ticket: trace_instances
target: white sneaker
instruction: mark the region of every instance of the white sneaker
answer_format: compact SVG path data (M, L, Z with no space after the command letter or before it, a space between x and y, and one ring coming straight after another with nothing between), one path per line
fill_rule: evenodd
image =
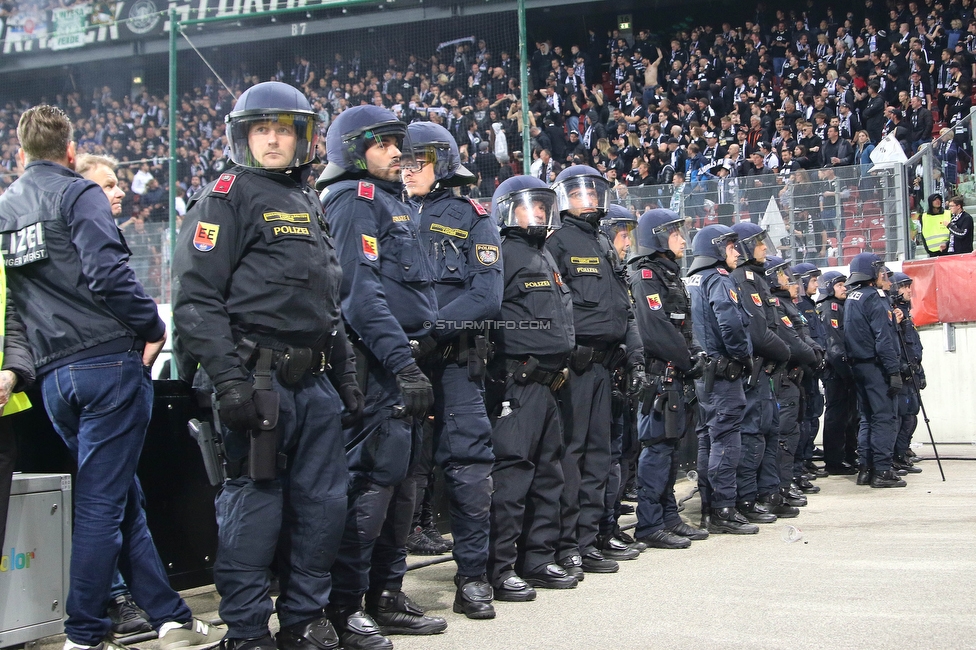
M78 644L66 638L65 642L63 646L63 650L131 650L125 646L108 639L104 640L96 646L89 646Z
M228 628L214 626L193 617L188 623L169 622L162 625L159 631L159 650L204 650L216 646L226 634Z

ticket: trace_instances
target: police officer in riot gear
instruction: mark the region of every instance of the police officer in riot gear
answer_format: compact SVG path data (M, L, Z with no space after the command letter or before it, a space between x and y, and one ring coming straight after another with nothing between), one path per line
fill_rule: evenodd
M887 270L882 260L874 253L860 253L852 259L847 283L848 295L845 305L844 320L845 343L857 390L861 422L858 435L858 453L859 471L856 483L878 488L903 487L907 484L891 468L897 432L897 420L895 398L902 390L901 364L893 313L882 285L887 285Z
M405 190L420 216L420 238L433 267L438 304L435 352L429 355L435 398L434 457L443 470L449 496L454 558L458 568L454 611L475 619L493 618L492 589L486 579L492 482L490 476L494 459L491 448L491 427L484 405L484 377L488 345L484 329L476 330L468 326L497 316L502 298L502 268L499 230L479 203L454 195L451 187L475 183L476 177L461 165L456 141L447 129L431 122L417 122L407 127L412 151L405 151L401 164Z
M619 528L617 521L621 513L621 501L624 486L631 478L632 465L640 451L637 436L636 408L639 398L633 387L640 379L627 372L622 364L613 370L611 377L611 466L605 493L604 512L599 525L598 546L607 558L613 559L617 553L632 554L627 548L635 548L641 552L647 547ZM634 240L636 236L637 220L629 210L618 204L611 204L606 215L600 221L600 230L608 239L622 264L626 264L635 249ZM624 266L623 271L629 287L629 268Z
M334 120L326 137L328 164L315 184L334 236L343 275L340 290L344 318L350 328L367 402L361 422L345 431L349 472L348 513L339 552L332 571L336 581L329 613L345 648L379 650L393 646L383 634L432 634L445 630L446 621L428 616L400 590L407 563L405 545L413 514L412 494L399 502L394 493L408 473L416 425L433 403L433 387L413 357L423 357L435 344L430 332L437 314L431 267L421 245L412 209L400 200L400 149L407 128L391 111L375 106L359 106L346 110ZM364 594L367 610L361 609Z
M638 435L643 448L638 461L638 496L636 538L651 547L669 549L687 548L693 540L706 539L709 533L684 523L680 517L674 495L677 466L675 451L682 437L689 431L694 431L697 420L692 381L701 376L707 358L693 342L690 299L680 276L679 260L684 256L687 234L682 217L667 208L646 211L640 218L637 236L636 257L632 265L631 292L635 302L634 311L643 345L647 383L638 422Z
M828 271L819 278L818 316L823 325L826 337L825 356L825 366L823 374L825 401L823 432L823 445L825 469L830 475L857 475L856 462L858 422L857 393L845 345L844 326L844 306L847 295L846 276L836 271Z
M768 254L776 250L766 230L751 222L740 222L731 226L738 236L736 247L741 256L731 276L737 285L742 306L749 315L749 329L754 354L752 375L745 379L746 407L741 428L742 451L737 471L737 509L752 523L771 523L776 521L777 514L791 515L790 506L783 506L779 492L779 417L777 404L769 378L776 366L783 364L789 359L789 348L776 334L777 318L774 305L770 303L770 289L765 277L764 263Z
M813 478L826 476L827 472L813 461L814 441L820 427L820 417L824 411L824 397L819 388L823 372L819 366L810 369L810 373L804 373L802 385L804 397L801 418L801 439L798 444L797 459L803 474ZM817 345L821 359L826 348L826 332L816 310L815 298L818 288L818 280L822 272L813 263L803 262L790 267L797 280L799 289L796 305L809 336Z
M926 382L922 361L922 344L911 316L912 278L903 273L897 272L892 275L890 294L895 309L899 338L903 386L897 397L898 432L894 449L893 468L899 473L921 473L922 469L915 466L907 455L913 434L917 425L920 406L920 396L917 389L924 389Z
M214 569L215 584L221 596L220 615L230 628L224 645L233 650L265 649L275 647L267 628L272 611L268 569L276 557L281 589L276 608L281 627L275 642L283 650L338 648L338 637L322 610L330 603L330 568L337 552L346 510L346 471L339 418L344 404L350 413L362 410L362 396L356 383L355 367L340 315L339 285L342 272L317 199L306 186L315 150L317 117L301 92L285 84L267 81L243 92L227 119L233 167L193 199L177 242L173 259L175 350L181 377L190 381L198 364L215 386L228 461L228 477L217 497L218 553Z
M730 275L740 254L735 247L738 236L730 227L711 224L698 231L691 244L695 257L689 271L688 287L691 298L694 339L709 357L702 378L696 381L696 390L701 408L698 429L698 472L702 506L702 527L712 533L755 534L759 529L736 510L736 472L740 457L741 426L746 404L743 381L753 373L753 349L748 330L748 315L741 306L738 291Z
M799 288L787 262L776 256L767 256L765 264L767 278L770 284L772 300L777 320L777 332L791 350L788 363L779 367L773 378L773 387L779 403L779 429L780 437L779 460L780 491L786 506L806 506L807 500L798 484L802 482L795 469L795 456L800 437L800 416L803 398L801 384L804 373L818 364L817 354L801 328L799 313L794 303ZM803 491L813 491L814 486L807 481L803 485Z
M562 449L562 423L555 393L562 389L568 376L567 363L575 342L571 294L550 254L544 249L547 233L560 225L554 194L542 180L527 176L515 176L501 183L493 195L492 215L501 228L504 266L504 288L500 322L513 327L498 329L495 355L489 367L488 411L493 425L492 438L494 456L489 573L496 600L523 602L535 599L535 587L560 589L576 587L578 581L555 562L560 521L559 501L563 480L560 456ZM531 323L546 323L546 327L525 326Z
M605 178L594 168L578 165L561 171L553 185L563 225L546 241L546 248L556 262L563 280L572 292L576 343L570 365L572 372L568 394L564 399L565 450L563 460L564 486L561 500L562 518L557 557L561 564L577 575L585 571L608 573L619 570L615 559L635 559L640 553L635 548L610 549L614 559L607 558L598 546L608 549L613 547L598 539L600 519L604 512L606 485L610 471L611 372L626 360L629 369L643 373L641 347L618 255L610 242L599 230L599 222L609 209L609 186Z

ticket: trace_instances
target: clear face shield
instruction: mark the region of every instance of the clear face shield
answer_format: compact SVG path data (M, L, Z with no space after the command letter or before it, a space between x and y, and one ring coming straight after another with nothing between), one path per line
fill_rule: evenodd
M799 288L799 296L804 298L808 296L812 298L817 294L819 282L818 280L821 274L820 270L804 274L798 278ZM813 288L810 287L811 282L813 282Z
M433 165L434 178L439 180L448 176L449 168L450 146L446 143L430 143L422 145L410 143L409 135L404 139L401 151L400 165L402 171L415 172L420 172L428 165Z
M636 249L637 221L630 219L611 219L601 221L601 231L605 233L610 240L618 256L621 261L628 259Z
M499 224L500 228L520 228L532 235L538 235L545 236L550 230L561 227L554 193L550 190L542 188L534 188L511 193L498 202Z
M685 245L681 247L682 252L690 247L690 235L688 227L684 219L680 218L670 222L659 225L652 230L652 235L657 241L658 246L664 250L671 250L677 257L678 253L671 246L671 235L675 233L679 234ZM635 250L637 255L647 255L658 251L658 249L641 246L635 239Z
M251 149L249 138L252 128L258 125L266 125L277 132L293 133L295 138L295 152L287 152L292 156L280 167L285 168L298 167L312 162L316 155L317 132L315 127L318 119L314 113L275 111L269 110L240 115L228 118L230 135L231 157L235 163L250 167L260 167L264 166Z
M772 239L767 231L763 230L762 232L747 238L739 240L736 245L741 255L743 260L754 260L760 263L764 262L768 255L772 255L777 253L777 249Z
M589 176L575 176L563 180L556 183L553 188L556 194L559 212L568 212L576 216L582 216L588 214L606 214L610 204L610 190L608 182L603 177Z
M365 155L366 150L373 146L384 148L394 145L401 154L396 159L397 165L405 149L413 149L406 131L405 125L399 123L382 124L377 126L351 132L344 135L342 141L347 150L350 159L354 161L356 166L365 171L367 167Z

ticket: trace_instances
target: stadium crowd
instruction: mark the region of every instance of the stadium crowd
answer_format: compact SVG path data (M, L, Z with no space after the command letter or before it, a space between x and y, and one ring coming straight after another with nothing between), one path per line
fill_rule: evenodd
M870 0L843 15L808 0L801 9L769 9L761 2L750 19L735 28L728 22L698 27L661 38L644 28L632 36L590 29L584 42L537 41L528 61L532 174L549 182L568 164L589 163L607 176L621 199L639 213L655 204L634 186L662 186L660 204L694 216L698 226L707 215L706 205L736 203L744 213L762 210L770 195L788 206L791 186L833 181L834 175L824 169L869 163L872 149L891 132L909 156L935 136L936 188L945 202L957 191L958 169L968 169L972 154L964 119L970 112L976 63L976 24L970 0L876 3ZM484 39L471 38L435 53L389 52L387 62L362 60L358 52L333 54L331 60L313 60L305 53L261 68L245 60L220 73L229 89L203 68L192 88L180 95L177 122L177 212L183 214L186 201L230 166L224 120L239 92L268 79L290 82L304 91L322 118L323 131L346 107L369 103L390 108L404 121L430 120L446 126L457 139L464 163L480 176L470 196L487 200L499 183L521 171L522 132L518 62L512 51L494 50ZM120 161L119 184L126 193L120 223L126 228L167 219L168 97L148 90L131 97L105 85L88 91L6 101L0 111L0 190L15 178L16 126L20 113L39 99L66 109L76 126L79 151L113 156ZM843 239L841 220L829 216L822 223L816 206L801 206L813 240L811 259L824 259L829 245ZM920 183L916 184L915 205L925 206ZM694 189L708 184L712 193L696 196ZM814 187L812 201L822 200L824 188ZM866 189L862 181L849 183L851 190Z

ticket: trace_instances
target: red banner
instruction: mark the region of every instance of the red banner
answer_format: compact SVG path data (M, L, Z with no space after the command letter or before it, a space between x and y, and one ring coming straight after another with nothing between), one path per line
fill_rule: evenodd
M904 262L902 271L913 279L912 315L915 324L919 326L941 323L976 322L976 300L973 300L973 289L976 284L976 254L954 255Z

